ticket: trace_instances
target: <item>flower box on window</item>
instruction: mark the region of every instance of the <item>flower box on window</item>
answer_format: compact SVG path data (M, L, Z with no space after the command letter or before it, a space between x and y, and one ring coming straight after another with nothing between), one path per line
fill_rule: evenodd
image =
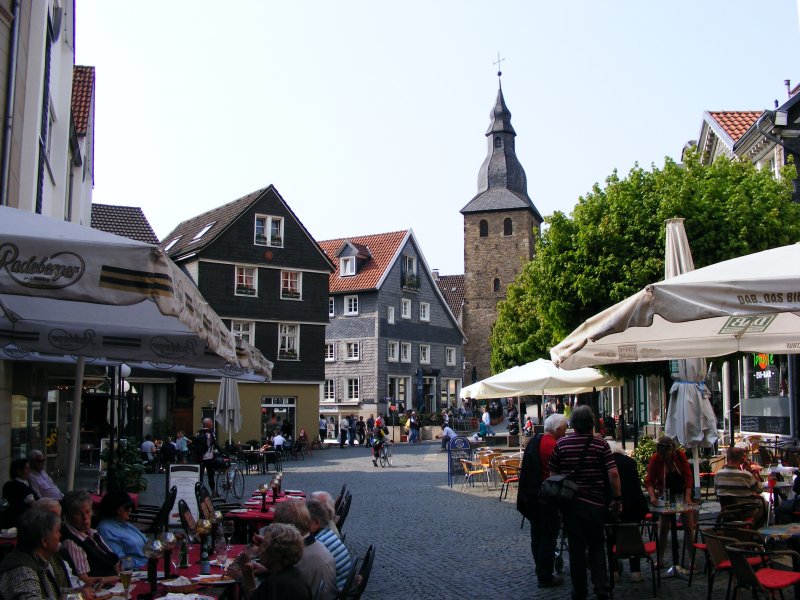
M240 295L256 295L256 290L252 286L244 285L236 285L236 293Z
M267 236L262 234L256 234L255 237L255 243L261 245L266 245L268 240L267 241Z
M285 288L281 290L281 298L297 299L301 298L300 297L300 292L297 290Z
M406 289L413 290L418 290L420 287L420 280L418 276L413 274L405 274L402 278L401 283L402 287Z
M285 360L293 360L297 359L297 351L294 349L281 349L279 351L278 358Z
M280 236L273 236L271 240L270 245L273 246L281 247L283 246L282 239Z

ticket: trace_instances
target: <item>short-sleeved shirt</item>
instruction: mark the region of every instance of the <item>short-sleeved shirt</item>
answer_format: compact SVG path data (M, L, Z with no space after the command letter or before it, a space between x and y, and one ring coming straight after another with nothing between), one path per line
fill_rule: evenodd
M573 472L580 461L580 468L571 479L577 483L578 489L575 500L601 507L605 506L605 487L609 472L616 471L616 466L608 443L590 434L575 434L561 437L557 442L550 459L549 466L551 473L558 473L564 475L568 475ZM588 438L590 439L584 458L580 458Z

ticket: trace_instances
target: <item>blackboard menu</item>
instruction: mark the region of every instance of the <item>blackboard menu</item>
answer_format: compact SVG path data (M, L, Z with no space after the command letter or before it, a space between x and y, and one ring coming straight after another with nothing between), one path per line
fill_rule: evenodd
M465 436L457 436L449 441L448 446L448 484L451 488L453 484L453 477L459 475L463 475L465 471L460 461L463 460L471 460L471 449L469 441Z
M790 426L790 416L770 416L742 415L740 419L740 431L752 433L766 433L780 435L791 435Z

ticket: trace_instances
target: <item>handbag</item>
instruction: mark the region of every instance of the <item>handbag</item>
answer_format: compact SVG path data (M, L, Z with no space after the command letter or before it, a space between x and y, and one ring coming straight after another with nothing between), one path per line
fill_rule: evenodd
M569 503L574 499L578 490L578 484L571 479L579 470L582 464L592 439L591 435L585 445L581 455L578 460L577 465L569 475L552 475L542 482L539 496L545 500L560 505Z

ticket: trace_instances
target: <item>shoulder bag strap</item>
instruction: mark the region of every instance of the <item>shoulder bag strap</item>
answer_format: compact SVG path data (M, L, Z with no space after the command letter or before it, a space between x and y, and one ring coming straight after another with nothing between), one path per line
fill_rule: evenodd
M588 448L592 440L592 435L590 434L579 458L576 466L570 474L565 477L572 478L579 470L582 464L588 450Z

